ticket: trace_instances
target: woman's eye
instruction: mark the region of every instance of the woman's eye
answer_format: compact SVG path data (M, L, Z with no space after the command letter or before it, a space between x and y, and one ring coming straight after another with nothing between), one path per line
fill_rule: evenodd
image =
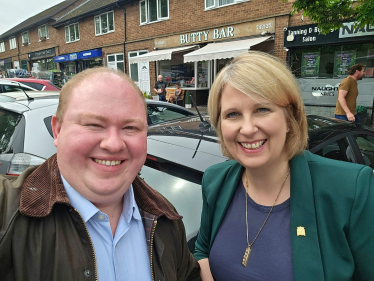
M268 108L258 108L257 111L261 113L266 113L270 111Z
M233 118L238 116L238 113L234 112L227 114L227 116L225 117L229 118Z

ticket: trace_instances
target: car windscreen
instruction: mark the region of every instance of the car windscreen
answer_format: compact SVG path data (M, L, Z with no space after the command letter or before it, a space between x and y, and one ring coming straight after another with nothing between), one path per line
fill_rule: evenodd
M10 153L14 152L14 147L13 149L14 141L17 136L23 129L24 132L24 122L22 122L23 118L23 115L2 109L0 109L0 154L6 153Z

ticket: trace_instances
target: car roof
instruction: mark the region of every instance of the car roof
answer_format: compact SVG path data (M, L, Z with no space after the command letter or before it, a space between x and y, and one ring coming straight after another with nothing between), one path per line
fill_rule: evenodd
M30 98L34 99L29 101L24 92L20 91L15 92L11 92L0 94L0 107L6 109L14 111L19 113L44 107L58 104L59 100L59 92L53 91L40 91L26 92Z
M7 80L23 82L29 82L45 84L49 84L50 80L41 79L29 78L6 78Z

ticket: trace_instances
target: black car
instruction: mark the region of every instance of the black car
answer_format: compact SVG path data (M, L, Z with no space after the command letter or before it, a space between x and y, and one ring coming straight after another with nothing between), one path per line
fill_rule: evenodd
M217 139L216 132L213 127L202 123L198 116L185 118L174 122L169 122L154 126L148 130L148 153L146 162L141 172L141 176L153 187L163 194L166 198L174 204L180 214L184 216L184 223L186 227L187 238L190 239L191 250L200 224L200 217L202 206L201 183L204 171L210 166L228 160L222 154ZM374 130L359 124L355 124L339 120L322 117L314 115L308 115L309 139L309 150L314 153L332 159L363 164L374 168ZM209 116L204 116L204 120L209 120Z

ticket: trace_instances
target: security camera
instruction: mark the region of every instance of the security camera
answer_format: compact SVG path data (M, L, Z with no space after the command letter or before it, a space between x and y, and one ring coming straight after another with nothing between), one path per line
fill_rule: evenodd
M287 31L287 27L284 27L283 30L286 31Z

